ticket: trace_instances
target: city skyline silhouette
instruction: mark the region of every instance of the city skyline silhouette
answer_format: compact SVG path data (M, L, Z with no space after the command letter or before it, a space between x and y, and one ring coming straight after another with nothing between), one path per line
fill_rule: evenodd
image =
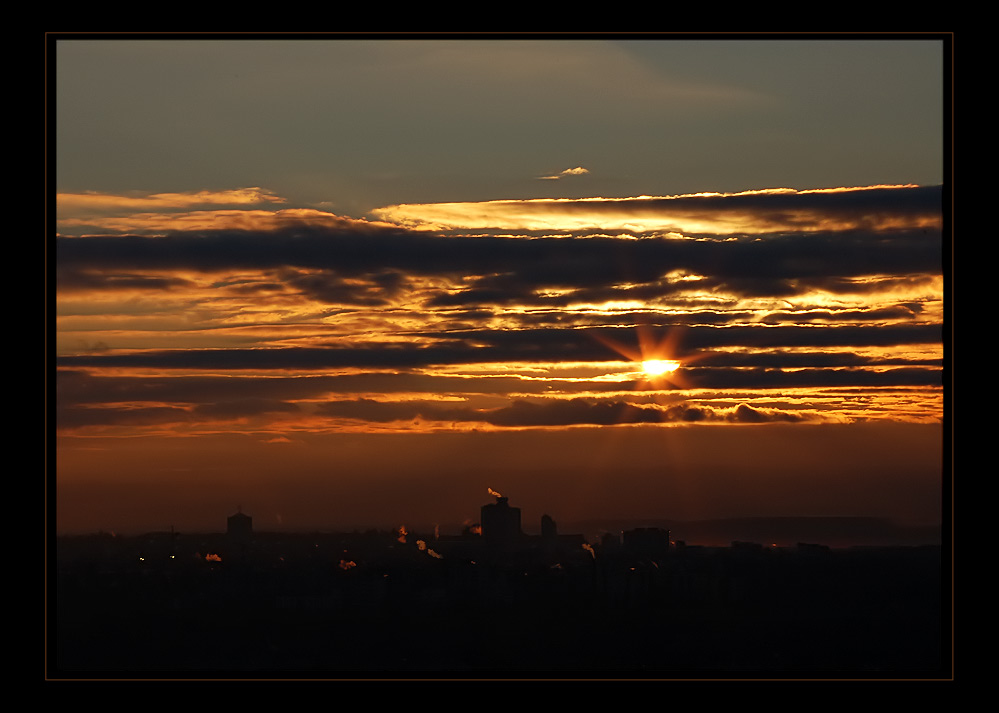
M286 533L255 532L252 517L240 510L227 517L225 531L196 534L169 531L129 537L105 533L60 538L56 569L59 619L52 647L52 672L59 678L117 676L376 678L422 675L484 679L492 677L720 677L741 675L818 678L834 676L939 678L947 675L940 546L936 545L841 547L802 542L791 546L742 541L714 548L674 538L668 529L647 526L603 535L594 541L561 530L553 517L543 516L540 535L522 531L520 509L491 489L494 500L480 506L480 523L470 523L461 534L421 533L402 526L389 531Z

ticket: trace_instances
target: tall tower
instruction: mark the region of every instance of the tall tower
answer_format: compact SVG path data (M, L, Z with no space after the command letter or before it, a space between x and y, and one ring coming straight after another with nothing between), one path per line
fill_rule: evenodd
M496 502L481 507L480 518L483 539L487 545L504 547L515 544L522 538L521 525L521 512L519 508L509 506L507 498L496 494Z

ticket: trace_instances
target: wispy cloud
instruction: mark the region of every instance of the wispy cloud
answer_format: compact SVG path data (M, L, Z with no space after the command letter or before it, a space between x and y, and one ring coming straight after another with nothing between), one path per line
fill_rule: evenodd
M589 173L588 169L581 167L572 168L566 169L556 174L539 177L539 180L558 180L568 176L572 176L583 175Z

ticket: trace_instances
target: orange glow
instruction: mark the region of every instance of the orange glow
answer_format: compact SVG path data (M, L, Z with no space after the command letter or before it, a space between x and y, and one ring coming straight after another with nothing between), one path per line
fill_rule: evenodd
M59 194L57 229L72 228L57 266L54 349L59 360L57 413L60 513L96 520L94 527L141 527L132 507L115 504L120 516L78 507L94 482L132 499L131 472L155 471L149 481L178 500L208 478L219 492L237 488L244 470L262 490L268 472L288 472L311 488L351 489L408 473L451 479L461 469L512 485L519 501L529 472L635 472L666 466L678 474L686 453L672 443L693 443L705 427L734 440L730 431L780 432L797 422L802 439L848 427L940 426L944 405L942 322L946 316L945 286L933 248L935 232L877 235L879 227L941 223L922 190L908 199L902 186L803 190L780 188L728 193L389 206L366 220L293 204L263 189L147 194ZM443 517L446 511L416 512L401 507L378 516L377 527L407 550L409 531L392 523ZM376 230L376 214L404 225L500 226L451 236ZM611 450L632 441L669 444L668 460L642 461L649 449ZM795 195L862 192L870 201L799 199ZM259 234L205 235L201 253L197 231L250 228ZM695 489L685 480L650 480L649 489ZM327 451L343 455L341 473L327 478ZM563 254L581 266L523 264ZM840 245L837 229L866 227ZM699 505L693 495L672 491L673 500ZM520 226L545 227L545 234L518 234ZM454 506L447 522L460 522L466 512ZM841 249L872 257L851 263ZM348 522L354 515L346 504L336 517ZM296 509L294 501L273 500L273 507ZM323 255L348 251L344 264ZM129 235L83 236L104 229ZM392 497L404 504L422 497L415 494ZM198 560L222 562L202 548ZM881 202L875 190L899 193ZM580 167L560 173L573 182ZM487 501L505 497L489 487Z
M424 540L418 540L416 544L420 551L425 551L428 555L437 559L444 559L441 555L432 549L428 548Z
M386 227L390 224L341 217L324 211L312 209L285 209L276 211L262 210L238 210L228 209L171 213L137 213L124 216L86 218L82 217L64 218L58 220L59 231L86 226L110 231L133 232L159 232L171 230L253 229L276 229L293 225L319 225L331 227L372 226Z
M221 562L222 558L217 554L210 553L205 556L206 561L215 562Z
M482 229L523 230L594 230L661 231L710 234L774 232L784 230L808 231L865 227L879 229L902 227L932 228L941 226L939 214L911 215L844 216L835 211L813 206L793 210L761 211L751 205L744 208L734 205L724 211L708 210L708 201L770 195L840 193L908 188L914 187L908 184L802 190L785 188L767 189L737 193L707 193L661 196L638 196L624 200L604 197L506 200L489 201L390 205L371 212L380 219L417 230Z
M269 203L285 203L286 199L279 196L268 190L257 187L217 191L201 191L181 193L164 193L140 195L120 195L94 192L74 193L59 193L56 197L58 211L91 212L99 212L129 210L142 210L171 208L175 209L201 205L239 205Z
M674 371L680 366L680 362L673 360L650 359L642 361L642 367L645 373L652 377L660 376Z

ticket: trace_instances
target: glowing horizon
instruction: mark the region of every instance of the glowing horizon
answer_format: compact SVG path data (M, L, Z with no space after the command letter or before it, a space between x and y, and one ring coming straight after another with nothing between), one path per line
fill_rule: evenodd
M286 523L328 506L342 517L374 513L382 502L397 523L412 521L406 507L448 512L487 488L590 513L612 503L622 511L840 513L850 509L924 517L938 507L945 402L950 194L940 141L944 104L942 42L633 42L629 40L480 42L264 42L75 40L68 36L52 47L55 151L51 190L52 384L59 527L91 522L112 530L116 519L236 500L262 512L280 498Z

